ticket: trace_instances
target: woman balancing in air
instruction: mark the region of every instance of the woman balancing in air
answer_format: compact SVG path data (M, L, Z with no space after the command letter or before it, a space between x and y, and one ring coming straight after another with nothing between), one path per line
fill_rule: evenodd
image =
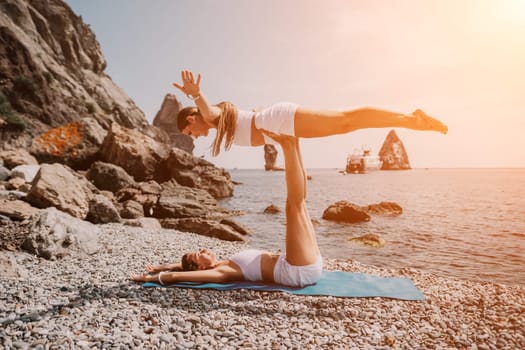
M195 102L196 107L186 107L180 111L177 118L179 130L183 133L194 137L207 136L210 128L217 128L217 133L212 148L212 156L218 156L223 139L227 151L233 144L244 146L260 146L266 143L273 143L273 140L261 131L265 130L280 135L286 135L304 138L314 138L347 133L355 130L367 128L400 127L418 130L424 130L437 131L445 134L448 129L446 125L429 116L419 109L408 115L372 108L363 108L347 111L314 110L303 108L293 103L279 103L257 112L244 110L238 110L231 102L222 102L216 105L210 105L200 89L200 73L195 81L192 71L182 71L182 85L176 83L172 84Z
M302 161L297 137L267 133L282 146L285 162L285 173L287 189L286 212L286 254L278 256L263 251L252 249L244 250L226 260L217 261L213 253L205 249L195 252L184 254L181 264L170 264L146 267L147 273L139 275L131 275L131 280L145 282L157 282L163 285L176 282L205 282L260 281L298 287L316 283L321 276L322 268L322 258L317 244L315 232L306 205L306 174ZM168 271L181 269L184 271Z

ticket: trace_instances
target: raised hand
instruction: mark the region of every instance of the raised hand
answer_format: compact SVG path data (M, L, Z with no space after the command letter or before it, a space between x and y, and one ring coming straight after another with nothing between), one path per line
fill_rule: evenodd
M200 91L200 85L201 77L200 72L197 76L197 80L195 81L193 73L190 71L184 70L181 72L182 82L183 86L177 83L173 83L173 86L177 88L187 95L194 98L199 95Z
M151 264L146 266L146 271L150 273L157 273L163 271L163 270L161 266L151 265Z

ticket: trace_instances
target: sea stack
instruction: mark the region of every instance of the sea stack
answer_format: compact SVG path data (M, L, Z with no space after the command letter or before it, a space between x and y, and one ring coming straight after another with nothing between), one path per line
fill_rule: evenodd
M380 160L382 161L382 165L381 170L406 170L411 169L408 157L402 142L397 135L393 129L388 134L385 140L379 153Z

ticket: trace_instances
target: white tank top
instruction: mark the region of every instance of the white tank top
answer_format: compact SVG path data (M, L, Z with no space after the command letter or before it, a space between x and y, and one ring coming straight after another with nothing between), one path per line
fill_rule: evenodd
M254 281L262 281L261 260L261 256L263 251L255 249L247 249L249 250L244 250L234 255L229 259L239 266L243 274L245 280Z
M238 110L238 115L236 128L234 133L233 144L241 146L251 146L251 124L254 111Z

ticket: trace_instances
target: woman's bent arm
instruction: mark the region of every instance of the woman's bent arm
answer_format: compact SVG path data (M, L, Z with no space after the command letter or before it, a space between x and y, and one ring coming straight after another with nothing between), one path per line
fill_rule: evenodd
M201 76L202 75L198 74L196 82L192 72L184 70L181 74L183 85L177 83L173 83L173 85L184 93L189 97L194 100L195 103L205 121L212 126L216 126L216 120L222 112L220 108L216 106L211 105L203 94L200 89L200 84Z

